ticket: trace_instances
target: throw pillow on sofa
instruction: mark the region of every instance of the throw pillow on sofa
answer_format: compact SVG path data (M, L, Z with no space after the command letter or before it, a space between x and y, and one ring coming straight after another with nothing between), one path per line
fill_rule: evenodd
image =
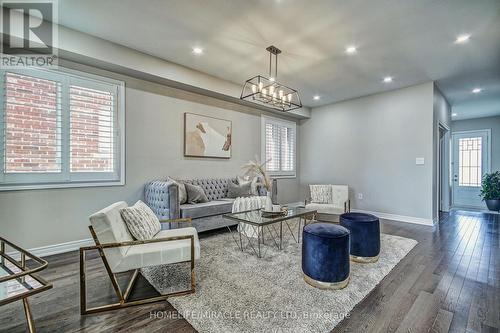
M200 203L204 203L209 201L202 187L186 183L185 182L185 186L187 194L187 203L191 204Z
M178 192L179 204L183 204L187 202L187 195L186 188L184 183L180 181L178 181L170 177L168 177L167 180L172 182L178 186Z
M251 195L252 195L251 190L251 183L250 181L238 184L231 182L228 183L228 192L227 197L230 198L247 197Z
M144 203L139 199L134 205L120 210L120 213L128 228L133 237L138 240L145 240L152 239L161 229L161 224L159 220L152 210Z

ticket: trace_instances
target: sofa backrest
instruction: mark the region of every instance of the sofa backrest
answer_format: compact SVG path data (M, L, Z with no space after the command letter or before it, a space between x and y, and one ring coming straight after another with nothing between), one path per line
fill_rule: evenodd
M207 178L205 179L201 179L183 180L184 182L202 187L207 197L210 201L223 199L227 197L229 182L237 183L237 178Z

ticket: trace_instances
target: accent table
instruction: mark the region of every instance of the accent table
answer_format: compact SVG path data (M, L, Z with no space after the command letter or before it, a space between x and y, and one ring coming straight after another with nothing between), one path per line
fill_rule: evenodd
M243 239L242 234L248 240L248 244L259 258L262 258L261 248L261 244L264 244L264 230L265 228L278 249L281 250L283 243L283 229L288 230L296 242L300 244L300 233L302 225L306 226L309 220L314 220L317 213L317 210L308 209L301 207L289 207L286 215L282 215L274 217L263 217L261 209L245 211L236 213L224 214L222 218L230 219L239 222L238 228L239 230L239 243L234 237L230 228L228 227L234 240L243 252ZM289 221L295 218L299 219L297 234L297 238L295 238L295 233L290 226ZM249 237L244 228L240 228L242 224L250 226L252 233ZM251 241L255 236L257 239L257 251ZM279 230L277 230L277 224L279 224Z
M52 288L52 284L49 283L41 277L36 274L38 272L46 268L48 263L44 260L34 255L1 237L0 238L0 306L2 306L18 300L22 300L24 308L27 324L27 328L29 332L35 332L34 321L31 312L30 306L27 298L32 295L39 293ZM6 253L7 246L12 249L19 252L20 260L16 260ZM26 263L27 259L39 264L34 268L29 268Z

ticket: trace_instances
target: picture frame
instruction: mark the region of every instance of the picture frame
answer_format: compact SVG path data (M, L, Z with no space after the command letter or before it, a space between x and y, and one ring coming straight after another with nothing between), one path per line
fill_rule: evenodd
M213 158L227 159L231 158L232 150L232 122L229 120L191 113L186 112L184 115L184 157Z

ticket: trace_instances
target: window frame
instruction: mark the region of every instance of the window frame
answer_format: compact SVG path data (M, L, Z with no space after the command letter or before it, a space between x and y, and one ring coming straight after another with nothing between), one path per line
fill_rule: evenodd
M117 80L66 68L59 67L58 70L36 68L24 69L4 69L0 70L1 77L0 82L0 191L42 189L111 186L125 186L125 82ZM5 161L4 123L5 107L4 76L6 72L48 79L54 79L61 83L61 103L59 116L61 120L61 172L47 173L16 173L8 174L4 173ZM115 89L116 102L115 141L117 146L116 151L117 156L114 161L117 165L114 172L70 172L70 135L69 86L78 82L87 82L95 81L95 86L107 86Z
M293 146L293 154L294 152L293 161L293 171L268 171L266 165L266 170L269 176L273 178L297 178L297 149L298 137L297 126L296 122L279 118L262 115L261 118L261 161L264 162L267 160L266 153L266 124L270 123L272 124L279 125L291 128L293 130L295 139Z

